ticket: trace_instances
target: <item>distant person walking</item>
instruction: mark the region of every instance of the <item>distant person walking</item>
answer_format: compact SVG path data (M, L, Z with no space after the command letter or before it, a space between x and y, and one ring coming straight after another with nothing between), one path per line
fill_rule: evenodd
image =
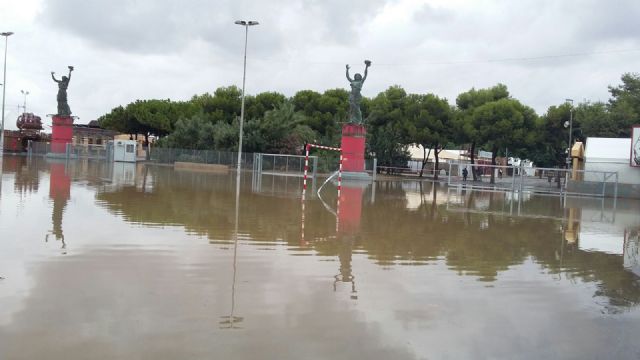
M466 182L468 174L468 172L467 168L465 168L462 170L463 180L464 181Z

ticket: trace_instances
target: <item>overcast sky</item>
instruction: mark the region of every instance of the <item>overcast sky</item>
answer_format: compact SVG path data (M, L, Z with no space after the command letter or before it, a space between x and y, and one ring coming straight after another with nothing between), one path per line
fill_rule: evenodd
M76 66L68 92L71 111L80 118L76 123L87 123L119 105L142 99L155 98L181 100L228 85L241 85L244 30L232 22L238 19L256 20L261 24L249 30L247 94L276 90L290 96L302 89L348 88L344 75L344 65L349 62L355 71L362 71L365 58L374 62L362 94L372 96L394 84L401 85L409 92L438 94L453 103L457 94L473 87L480 88L502 83L507 85L512 95L542 114L551 105L560 103L566 98L607 101L607 86L618 84L622 72L640 72L640 0L520 0L516 1L448 0L183 0L0 0L0 31L13 31L8 47L6 116L7 128L15 129L15 119L23 100L20 90L28 90L27 110L43 117L56 111L56 84L49 78L52 70L60 76L67 72L67 64Z

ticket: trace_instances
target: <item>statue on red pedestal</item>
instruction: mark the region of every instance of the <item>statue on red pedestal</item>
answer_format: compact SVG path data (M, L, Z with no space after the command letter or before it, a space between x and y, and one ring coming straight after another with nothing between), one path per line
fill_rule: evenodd
M68 76L62 76L61 80L56 79L54 75L56 73L52 71L51 74L53 80L58 83L57 104L57 115L62 116L71 116L71 111L67 101L67 90L71 77L71 73L74 69L74 66L68 66L69 72Z
M355 74L353 80L349 75L349 71L350 67L347 63L346 68L346 76L350 84L351 88L351 92L349 96L350 109L349 114L349 123L356 124L363 124L362 113L360 107L362 99L361 91L363 84L367 77L368 69L371 65L371 61L365 59L365 66L364 77L358 73Z

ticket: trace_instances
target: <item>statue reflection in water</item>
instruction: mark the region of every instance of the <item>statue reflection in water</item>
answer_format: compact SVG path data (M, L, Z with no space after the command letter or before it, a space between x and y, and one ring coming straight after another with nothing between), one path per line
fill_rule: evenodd
M362 212L362 203L364 190L367 184L360 184L356 183L352 184L347 183L343 183L338 201L337 218L338 223L337 228L338 254L340 265L339 272L334 278L333 288L336 292L339 283L351 283L351 289L350 298L354 300L358 300L358 295L352 267L352 259L353 247L356 242L359 231Z
M351 283L351 293L350 298L357 301L358 297L355 282L355 277L352 272L352 252L354 240L353 236L338 238L339 244L339 251L338 253L340 264L339 274L334 276L333 289L335 293L337 290L338 283Z
M65 208L70 198L70 190L71 180L66 171L66 167L65 163L52 163L50 166L50 188L49 197L53 200L52 223L53 228L45 235L45 242L48 242L50 235L53 235L57 241L61 241L62 254L66 254L66 244L62 227L62 222Z

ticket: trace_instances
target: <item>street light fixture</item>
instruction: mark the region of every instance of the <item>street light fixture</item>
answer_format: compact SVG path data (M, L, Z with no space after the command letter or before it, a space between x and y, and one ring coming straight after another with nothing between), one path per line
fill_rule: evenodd
M23 109L23 113L26 113L26 101L27 95L31 94L28 92L30 91L20 90L24 97Z
M238 156L237 163L237 182L239 183L241 167L242 146L243 134L244 108L245 110L245 89L246 71L247 53L248 31L249 26L252 26L260 24L256 21L249 21L239 20L234 23L245 27L245 38L244 57L243 76L242 91L241 110L239 132Z
M569 167L571 164L571 159L572 139L572 127L573 107L573 99L565 99L566 102L570 104L570 120L564 124L565 128L569 126L569 144L567 156L567 166Z
M12 32L2 32L0 35L5 37L5 52L4 56L3 77L2 103L2 115L0 129L0 156L1 158L4 151L4 133L5 111L5 105L6 83L6 67L7 51L8 37L14 33Z

